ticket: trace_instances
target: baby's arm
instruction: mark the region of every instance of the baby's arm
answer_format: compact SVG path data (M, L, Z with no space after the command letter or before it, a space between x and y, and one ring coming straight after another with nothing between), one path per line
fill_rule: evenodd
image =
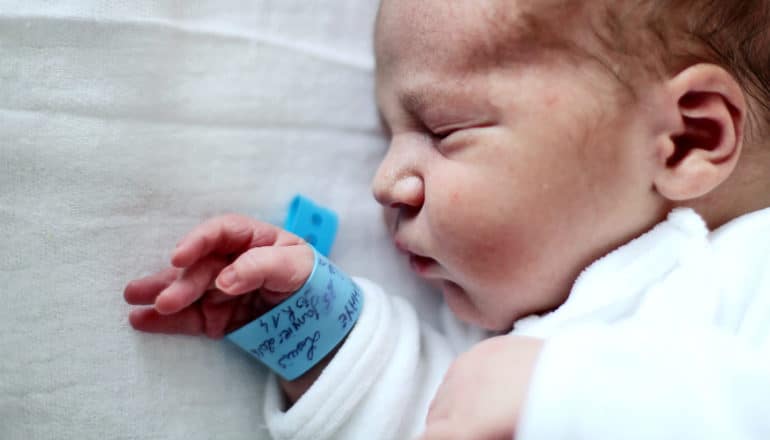
M140 331L197 335L204 334L212 338L218 338L252 321L281 302L303 285L312 272L314 261L313 250L300 238L279 228L240 215L225 215L208 221L197 227L179 242L172 255L172 267L145 278L130 282L125 290L124 297L129 304L154 306L132 310L129 319L133 327ZM295 381L281 381L282 388L290 402L296 401L314 381L328 361L328 357Z
M482 342L453 363L431 407L426 433L419 440L447 440L461 438L515 438L519 440L560 438L569 439L679 439L683 438L764 440L770 437L770 421L766 414L770 398L770 351L761 345L754 345L742 338L712 329L690 329L675 333L630 326L587 328L552 338L547 342L516 336L502 336Z
M356 279L364 298L360 317L343 343L320 364L293 382L269 380L265 397L265 418L274 439L395 439L412 438L422 430L429 404L446 370L457 352L444 336L422 324L413 307L400 297L387 295L375 284L363 279ZM206 335L217 338L255 319L272 308L302 286L312 271L314 259L312 250L299 238L277 228L240 216L227 216L214 219L198 227L180 242L172 257L173 267L146 278L131 282L124 293L130 304L154 306L132 311L129 318L133 326L142 331ZM234 268L240 281L229 286L223 280L228 268Z
M427 428L419 440L487 439L513 439L536 360L544 342L539 339L508 335L488 339L476 345L455 360L446 375L431 405L427 420Z

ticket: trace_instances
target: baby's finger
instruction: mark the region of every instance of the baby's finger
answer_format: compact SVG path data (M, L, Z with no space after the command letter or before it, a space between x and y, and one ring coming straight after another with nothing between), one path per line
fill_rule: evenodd
M206 291L203 298L205 303L218 305L227 302L233 301L234 297L216 289L211 289Z
M156 298L160 292L170 285L178 276L182 270L175 268L167 268L167 269L146 277L129 282L124 291L124 298L127 303L133 305L150 305L154 303Z
M155 333L195 335L200 335L203 331L203 318L200 310L196 308L190 308L183 310L176 314L172 315L162 315L152 308L133 309L129 315L129 321L134 329L141 331Z
M155 309L161 314L167 315L176 313L190 305L203 296L210 286L212 281L227 263L224 259L216 258L207 258L184 270L179 277L159 294L155 300Z
M225 329L226 334L227 333L234 331L249 323L269 310L268 306L259 302L244 303L235 303L237 304L230 318L230 320Z
M293 246L275 247L260 247L252 249L242 255L220 273L216 280L216 286L225 293L232 295L236 295L263 288L278 293L291 293L301 288L312 272L314 261L314 252L307 244L298 244Z
M229 302L217 304L210 302L208 296L201 305L201 310L204 317L204 333L210 338L217 339L223 337L227 326L233 314L233 310L238 306L237 302L231 300Z
M272 225L243 216L234 214L230 214L211 219L200 225L180 241L172 256L172 264L177 267L187 267L202 258L213 253L223 255L240 253L250 248L260 246L270 246L274 244L287 233Z

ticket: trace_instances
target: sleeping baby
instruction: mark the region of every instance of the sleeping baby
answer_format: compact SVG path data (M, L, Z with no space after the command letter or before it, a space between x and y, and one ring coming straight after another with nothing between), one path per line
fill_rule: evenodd
M373 180L374 197L388 211L393 237L416 273L438 286L446 302L442 329L426 326L409 303L364 279L356 278L351 292L361 295L360 312L337 330L339 338L323 350L312 337L291 353L303 359L299 376L270 375L265 398L265 418L275 439L593 439L770 438L770 422L766 416L770 393L770 68L770 3L766 0L457 0L383 0L375 34L377 102L391 144ZM239 215L225 215L202 223L181 240L172 254L172 267L127 285L125 299L138 307L130 312L130 325L141 331L221 337L275 312L313 282L321 267L333 268L306 241L282 229ZM304 326L323 325L324 318L315 312Z

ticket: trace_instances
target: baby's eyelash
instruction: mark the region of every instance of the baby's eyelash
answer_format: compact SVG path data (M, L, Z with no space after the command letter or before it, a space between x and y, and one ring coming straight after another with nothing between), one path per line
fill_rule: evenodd
M460 130L458 129L453 129L449 130L446 130L434 132L435 131L431 131L431 135L434 139L441 140L445 139Z

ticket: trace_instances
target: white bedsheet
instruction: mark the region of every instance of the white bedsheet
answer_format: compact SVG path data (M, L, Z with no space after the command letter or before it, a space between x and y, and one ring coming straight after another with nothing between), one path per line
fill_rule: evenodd
M370 196L369 181L384 150L374 106L370 36L377 0L76 0L62 1L0 0L0 375L0 439L266 439L261 416L262 368L227 343L197 338L138 334L129 328L122 290L127 281L163 267L177 238L204 218L233 210L280 223L291 195L301 192L338 211L342 227L332 257L351 274L371 278L393 292L414 296L424 316L433 316L437 299L409 273L388 241L377 206Z

